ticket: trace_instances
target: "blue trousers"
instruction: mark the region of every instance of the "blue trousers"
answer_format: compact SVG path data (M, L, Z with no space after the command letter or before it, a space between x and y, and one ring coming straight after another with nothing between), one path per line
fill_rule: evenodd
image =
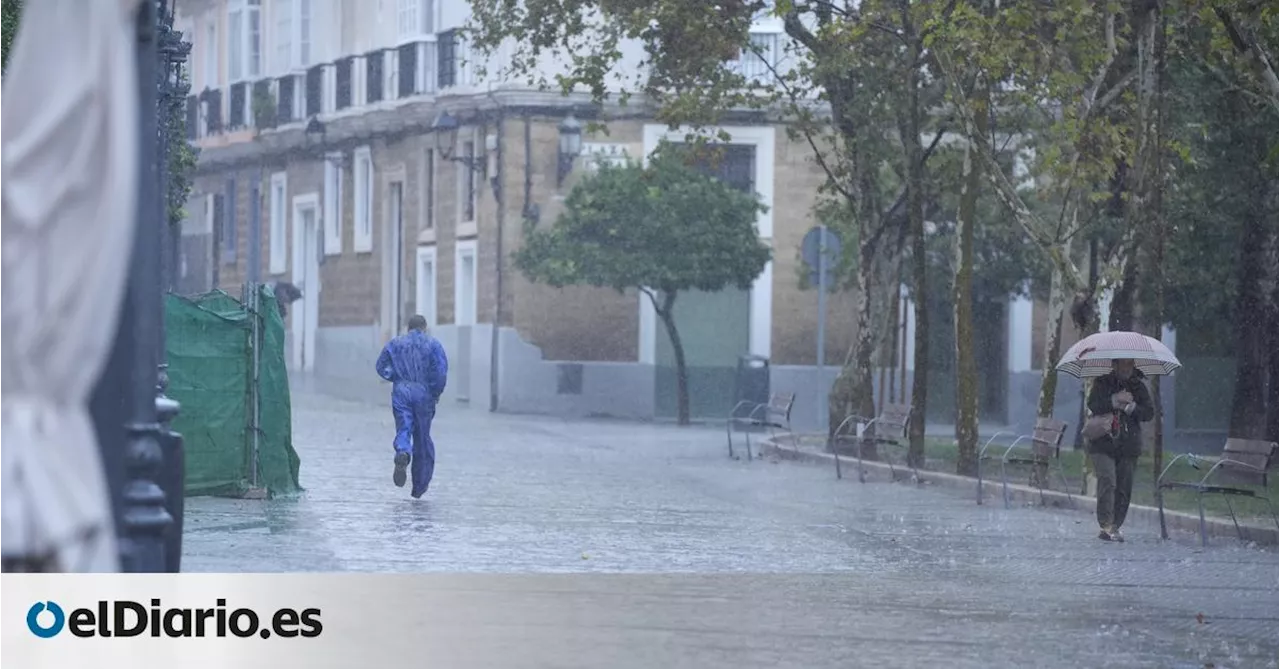
M395 384L392 395L392 406L396 427L394 447L397 452L405 452L411 454L410 474L412 483L411 494L414 498L419 498L426 492L433 476L435 463L435 450L430 431L435 412L436 403L422 384Z

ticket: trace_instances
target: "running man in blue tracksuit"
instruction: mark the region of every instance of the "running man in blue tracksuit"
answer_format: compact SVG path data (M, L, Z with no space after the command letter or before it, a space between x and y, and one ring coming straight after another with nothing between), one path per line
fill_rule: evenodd
M393 481L397 487L403 487L406 481L406 469L411 465L412 485L411 494L416 500L425 493L434 474L435 450L430 431L437 403L446 386L448 364L445 352L439 341L426 333L426 319L419 314L409 318L408 333L395 338L385 346L376 363L376 370L380 377L393 383L392 406L396 427Z

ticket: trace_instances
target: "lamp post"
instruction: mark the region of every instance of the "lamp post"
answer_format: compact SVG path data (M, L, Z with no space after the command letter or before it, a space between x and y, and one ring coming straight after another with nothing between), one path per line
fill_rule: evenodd
M461 122L447 111L443 111L434 118L431 128L434 134L437 151L443 159L462 164L475 172L483 173L486 169L487 154L478 156L458 156L454 155L453 147ZM446 143L441 141L443 135L448 135L450 140Z
M492 413L498 410L500 353L499 338L503 298L503 267L505 258L503 246L506 208L503 185L503 146L504 114L500 106L494 119L495 131L491 147L487 140L484 153L478 156L455 156L453 149L461 122L447 111L440 112L431 123L431 130L435 136L437 154L447 160L463 164L472 172L484 173L488 171L489 152L495 153L495 167L489 181L496 204L496 237L495 294L490 343L490 399L489 408ZM559 135L557 167L557 184L562 185L565 177L572 171L575 162L582 150L582 127L571 111L558 125ZM525 211L526 217L530 209L526 201ZM526 121L526 145L529 140Z
M557 185L563 185L564 180L572 170L576 159L580 155L582 148L582 125L571 112L559 125L559 141L558 162Z

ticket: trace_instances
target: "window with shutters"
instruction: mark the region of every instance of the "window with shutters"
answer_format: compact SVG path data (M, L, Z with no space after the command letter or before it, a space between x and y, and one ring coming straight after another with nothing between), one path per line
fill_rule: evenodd
M419 92L417 88L417 68L418 44L411 42L398 47L398 97L403 98L411 96Z
M306 91L305 114L308 118L322 113L324 69L320 64L309 69L306 74L305 81Z
M229 128L234 129L238 129L247 126L247 118L246 114L248 98L247 83L242 81L232 84L230 88Z
M384 98L383 86L384 80L383 72L384 60L383 50L376 50L365 54L366 76L365 80L366 92L366 103L381 102Z
M457 83L456 79L457 65L456 56L457 34L456 30L449 30L441 33L437 36L437 86L442 89L453 86Z
M353 69L354 57L349 56L338 60L335 64L335 81L336 85L335 104L336 109L344 109L353 105L353 94L354 90Z
M297 77L293 75L286 75L277 79L277 124L284 124L294 121L299 120L295 114L297 93L296 88Z

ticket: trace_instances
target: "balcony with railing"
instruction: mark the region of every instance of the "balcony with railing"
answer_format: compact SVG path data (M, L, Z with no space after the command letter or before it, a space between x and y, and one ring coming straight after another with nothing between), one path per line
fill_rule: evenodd
M188 99L187 113L188 135L196 141L243 129L272 130L303 123L316 116L356 114L434 95L439 91L470 82L457 58L457 41L452 31L425 39L358 55L345 56L333 62L314 65L306 70L249 82L237 82L222 89L208 89Z

